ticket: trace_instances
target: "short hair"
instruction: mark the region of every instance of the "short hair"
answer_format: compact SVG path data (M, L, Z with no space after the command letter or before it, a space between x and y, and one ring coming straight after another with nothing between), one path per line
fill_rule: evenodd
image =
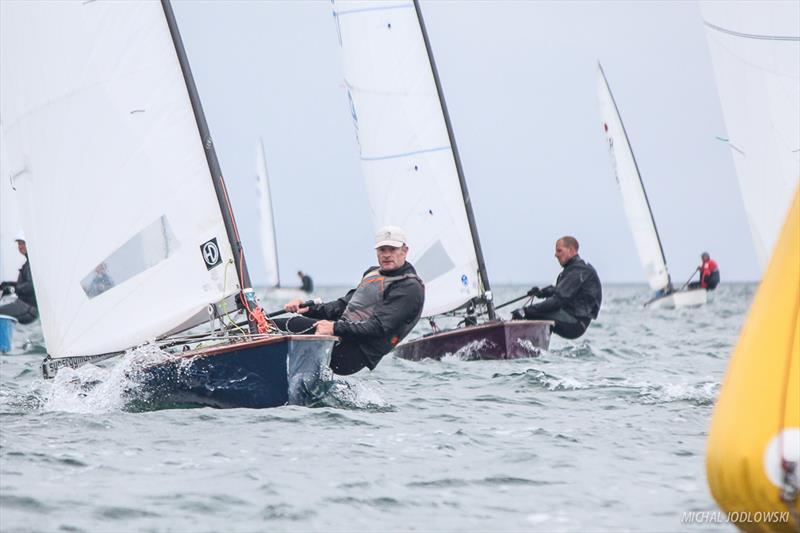
M564 236L557 240L562 243L566 246L572 248L576 251L580 250L579 249L579 244L576 238L569 236Z

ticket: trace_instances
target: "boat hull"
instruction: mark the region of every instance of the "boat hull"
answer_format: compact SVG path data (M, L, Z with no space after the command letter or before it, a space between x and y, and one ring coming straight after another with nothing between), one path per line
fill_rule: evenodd
M454 329L428 335L397 346L393 352L396 357L416 361L424 359L440 359L446 356L453 356L466 360L493 360L535 357L548 348L553 321L521 320L506 322L492 322L480 325Z
M140 407L154 409L174 407L208 406L220 408L263 408L294 404L303 405L314 399L314 393L322 386L324 369L328 367L335 337L319 336L280 336L207 348L183 353L171 360L143 368L132 378L139 386L136 392L136 402Z
M650 301L644 306L654 309L659 309L664 308L668 309L699 306L706 304L708 299L708 291L704 289L687 290L677 291L663 296Z

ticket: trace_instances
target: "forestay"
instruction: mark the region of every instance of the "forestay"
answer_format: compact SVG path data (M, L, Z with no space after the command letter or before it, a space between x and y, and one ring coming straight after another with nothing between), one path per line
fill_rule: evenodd
M625 212L645 274L651 289L657 290L666 288L671 284L663 251L649 203L631 146L614 99L602 68L598 63L598 94L605 135L607 140L617 183L621 192Z
M9 164L19 194L47 351L53 357L97 354L123 350L177 328L196 323L207 306L239 291L232 253L187 90L162 6L159 2L54 2L0 2L0 67L3 73L0 89L0 108L8 146Z
M24 261L24 256L19 253L15 238L22 228L20 222L17 203L19 199L12 187L11 176L8 168L5 143L2 131L2 125L0 125L0 281L13 281L17 279L19 269Z
M274 217L265 153L262 140L260 140L256 151L256 183L258 199L259 225L261 236L262 250L265 266L266 283L268 287L279 287L280 285Z
M785 217L794 191L800 179L800 3L795 1L775 2L715 1L701 2L701 6L727 132L727 138L735 164L741 192L761 270L765 268Z
M343 60L345 81L361 156L362 170L366 180L374 228L397 224L405 229L409 239L409 258L426 284L426 299L423 315L429 316L456 309L481 293L476 252L470 230L455 161L439 96L414 3L410 1L335 1L334 6Z

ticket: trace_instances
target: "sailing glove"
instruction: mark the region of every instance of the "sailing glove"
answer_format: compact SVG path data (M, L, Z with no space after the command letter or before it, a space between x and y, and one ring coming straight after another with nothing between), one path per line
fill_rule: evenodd
M533 297L538 297L540 294L540 290L538 287L534 286L528 292L527 290L527 295Z
M524 317L524 312L522 308L514 310L511 314L512 321L513 320L522 320L526 317Z

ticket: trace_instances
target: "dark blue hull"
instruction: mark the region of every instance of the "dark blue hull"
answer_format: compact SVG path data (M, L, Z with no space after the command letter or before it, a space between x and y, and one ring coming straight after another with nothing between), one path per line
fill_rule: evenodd
M183 353L172 360L144 368L132 377L138 386L134 397L136 406L145 409L204 406L223 408L263 408L294 404L305 404L314 399L314 391L321 388L324 369L328 367L335 338L315 336L282 336L215 347Z

